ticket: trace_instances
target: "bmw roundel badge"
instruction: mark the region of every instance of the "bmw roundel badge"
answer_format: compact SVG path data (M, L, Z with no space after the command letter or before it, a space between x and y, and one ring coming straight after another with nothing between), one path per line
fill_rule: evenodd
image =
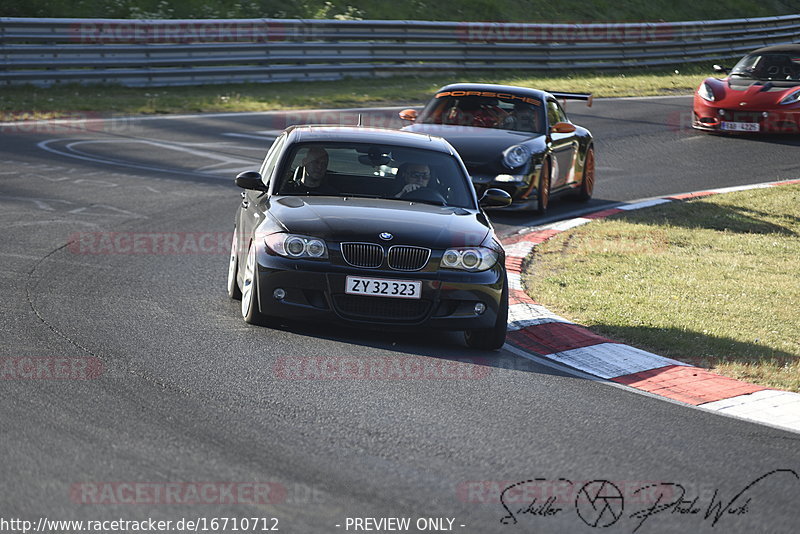
M394 236L390 233L386 232L383 232L379 234L380 239L387 241L391 240Z

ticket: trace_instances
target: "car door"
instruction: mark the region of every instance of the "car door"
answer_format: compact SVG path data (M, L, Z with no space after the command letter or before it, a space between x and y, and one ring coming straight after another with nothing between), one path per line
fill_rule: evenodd
M244 190L241 194L242 198L239 220L240 230L240 241L242 245L239 250L239 257L240 265L245 261L254 232L265 216L265 205L268 195L266 191ZM259 170L264 183L267 187L272 179L286 139L285 134L278 137L269 150Z
M574 181L574 173L573 169L575 156L578 145L577 132L565 133L560 133L550 132L553 169L553 178L551 184L551 190L555 190L564 186L569 182ZM567 117L563 109L555 99L548 99L547 104L548 126L550 129L555 124L559 122L570 122Z

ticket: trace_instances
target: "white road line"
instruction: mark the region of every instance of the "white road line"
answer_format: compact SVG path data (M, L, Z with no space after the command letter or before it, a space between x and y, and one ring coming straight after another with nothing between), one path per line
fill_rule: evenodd
M242 138L253 139L261 141L269 141L275 138L282 131L276 131L276 134L274 136L254 135L250 134L230 133L224 133L221 135L231 137Z
M625 211L634 210L650 207L667 203L672 202L672 200L663 198L656 199L638 202L630 204L625 204L617 206L617 208Z
M549 356L555 360L600 377L608 379L672 365L686 366L687 364L651 353L626 345L614 343L603 343L556 353Z
M504 246L506 253L506 257L512 257L525 258L531 251L535 247L535 243L528 241L523 241L510 245Z
M650 100L665 99L678 98L693 97L693 93L688 93L684 94L664 95L642 96L616 97L607 97L597 98L593 99L593 102L608 100Z
M764 183L760 184L748 185L741 186L737 186L722 188L714 189L708 191L718 194L743 191L773 187L773 185L769 183Z
M731 415L761 423L766 423L796 432L800 432L800 394L792 392L775 390L764 390L753 393L703 404L698 407L726 415Z
M49 146L52 143L65 140L58 138L54 138L37 143L38 147L48 152L62 156L81 160L134 169L147 170L166 173L183 175L196 177L200 176L208 178L213 178L223 180L228 180L228 177L214 175L155 166L127 163L120 161L112 160L70 152L63 151Z
M228 117L266 116L284 115L301 113L305 114L314 113L326 113L390 111L401 110L410 107L422 108L423 104L416 106L394 106L371 108L366 107L358 108L304 109L280 110L253 112L233 112L155 115L146 116L136 115L125 115L82 119L84 118L43 119L28 121L12 121L0 122L0 127L5 126L14 127L23 123L27 125L44 124L50 125L57 124L72 124L76 123L83 124L103 123L112 120L120 122L131 120L136 121L201 119L230 118Z
M546 226L547 229L559 231L565 231L585 224L591 222L591 219L589 219L578 217L580 218L576 218L563 221Z
M718 410L705 408L709 404L697 406L689 405L680 401L635 388L595 376L573 368L560 364L549 359L532 354L506 343L502 349L523 358L543 366L563 373L567 375L604 384L614 388L645 397L690 409L711 413L715 415L761 425L779 430L792 432L800 434L800 430L783 424L778 424L768 420L757 420L739 415L729 410Z
M522 303L509 306L508 331L514 331L519 330L530 326L554 322L573 324L566 319L555 314L543 306L535 304Z

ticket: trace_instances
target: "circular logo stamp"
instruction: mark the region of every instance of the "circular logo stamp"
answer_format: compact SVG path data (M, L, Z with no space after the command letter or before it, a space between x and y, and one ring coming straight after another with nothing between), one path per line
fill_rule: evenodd
M575 505L579 516L589 527L609 527L618 521L622 515L624 507L624 497L617 486L607 480L596 480L586 483L577 493Z

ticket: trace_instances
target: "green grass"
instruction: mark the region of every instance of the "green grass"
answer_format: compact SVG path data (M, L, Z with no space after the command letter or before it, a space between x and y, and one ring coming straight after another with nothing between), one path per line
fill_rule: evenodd
M681 203L673 203L610 217L559 235L536 249L526 267L525 284L531 297L556 312L605 336L729 376L777 388L800 392L800 210L800 186L785 186L727 194Z
M70 85L41 88L26 86L0 88L0 117L4 120L16 120L67 116L76 112L134 114L252 111L369 106L376 105L419 105L427 101L435 90L443 85L457 81L468 81L510 84L556 91L591 92L598 97L670 94L690 94L709 73L710 66L689 66L666 70L595 73L531 74L501 72L476 75L454 74L355 79L324 82L212 85L187 87L131 88L116 86L92 86Z

